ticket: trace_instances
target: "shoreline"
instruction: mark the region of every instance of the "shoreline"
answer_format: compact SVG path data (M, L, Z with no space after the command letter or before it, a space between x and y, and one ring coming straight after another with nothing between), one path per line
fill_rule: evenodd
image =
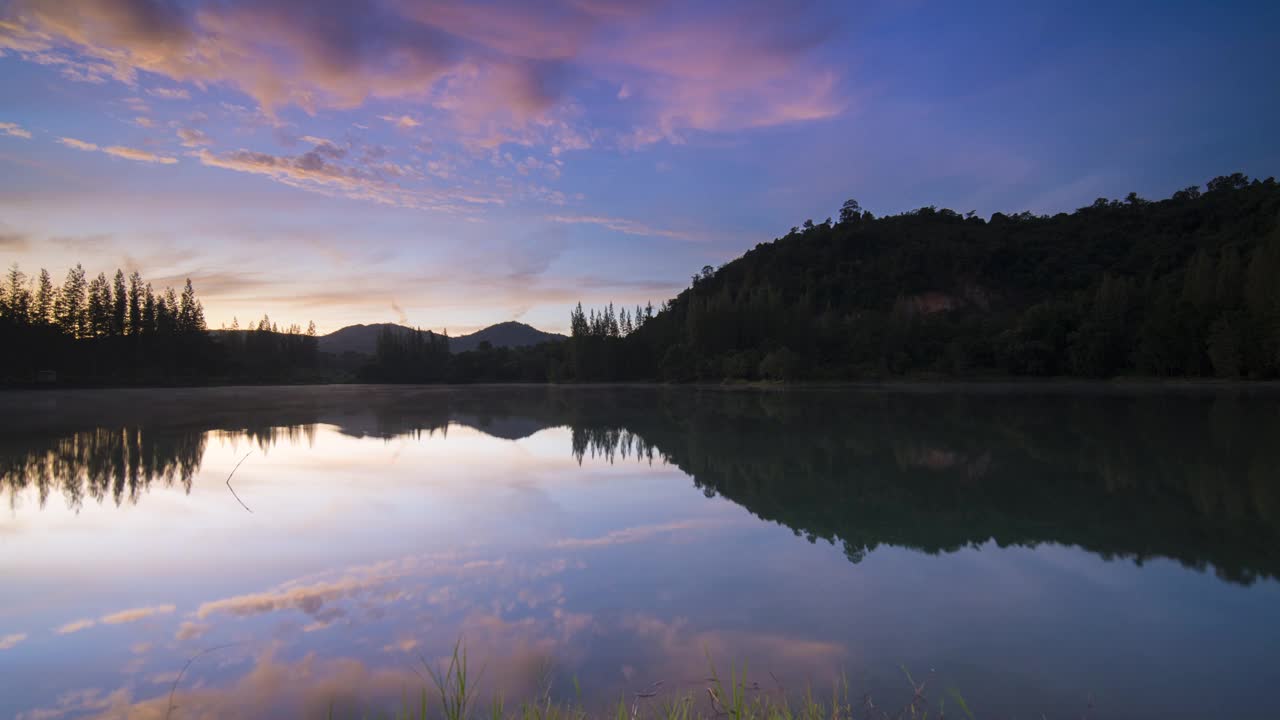
M990 376L965 378L897 378L866 380L815 381L734 381L678 383L657 381L569 382L394 383L390 382L272 382L250 383L239 382L190 384L71 384L49 383L0 384L0 394L31 393L50 393L105 390L172 391L209 390L243 388L248 389L325 388L346 387L355 388L476 389L536 388L591 389L628 388L641 389L694 389L782 391L795 390L900 390L907 391L931 389L980 390L1093 390L1105 388L1126 389L1193 390L1244 389L1280 390L1280 379L1256 380L1187 377L1175 378L1149 377L1123 377L1111 378Z

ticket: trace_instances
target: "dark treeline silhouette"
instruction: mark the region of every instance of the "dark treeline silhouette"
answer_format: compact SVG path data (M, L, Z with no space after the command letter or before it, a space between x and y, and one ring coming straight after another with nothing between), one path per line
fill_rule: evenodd
M103 273L88 282L81 264L71 269L60 287L54 285L46 269L30 280L16 264L10 268L0 293L0 381L31 383L51 371L60 382L116 383L147 382L203 383L220 381L293 379L319 364L314 325L305 333L296 325L282 332L265 317L249 332L236 328L208 332L202 305L189 278L180 295L171 288L157 290L136 272L127 277L118 269L112 281Z
M448 335L390 327L382 331L372 357L351 353L335 357L318 352L314 331L280 330L265 320L249 331L204 331L202 310L189 283L180 298L171 291L155 294L137 274L87 281L78 265L56 289L45 271L30 283L15 266L0 296L0 379L31 381L41 369L53 369L71 381L360 381L408 383L791 380L832 381L896 377L1065 376L1103 378L1118 376L1280 378L1280 214L1280 185L1235 174L1154 202L1131 195L1052 216L994 214L989 220L933 207L879 219L848 200L835 221L805 224L717 269L705 266L688 288L659 308L572 310L570 339L508 349L480 341L475 349L450 355Z
M1280 425L1273 394L1045 389L1013 392L758 391L705 388L548 388L386 389L348 387L59 393L57 417L8 403L0 429L0 486L15 494L33 486L41 499L60 493L76 508L86 498L134 503L153 481L190 483L210 433L267 447L274 443L310 441L318 424L358 437L418 436L461 424L513 440L549 427L570 427L573 456L621 462L669 462L688 474L706 496L721 495L763 519L785 525L802 537L836 543L854 563L884 544L939 554L987 542L1023 546L1057 543L1138 562L1165 557L1243 584L1260 577L1280 579L1280 443L1273 442ZM43 394L33 394L22 402L39 403Z
M1280 235L1280 185L1235 174L1177 192L1169 199L1151 203L1132 194L1122 201L1100 200L1073 213L1047 216L996 214L989 220L934 207L878 219L850 199L841 210L838 222L809 222L719 268L704 267L686 290L632 329L586 325L575 310L568 376L594 380L844 380L906 375L1154 376L1275 378L1280 375Z

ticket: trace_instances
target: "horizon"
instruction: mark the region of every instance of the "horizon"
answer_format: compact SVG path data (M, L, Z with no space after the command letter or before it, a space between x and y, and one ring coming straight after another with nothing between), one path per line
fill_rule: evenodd
M91 0L59 6L17 0L0 6L0 70L11 105L0 116L0 250L30 274L47 267L56 281L78 261L91 273L136 269L160 286L194 281L212 328L269 315L284 324L314 321L321 335L349 325L390 322L461 335L507 320L566 334L572 307L658 303L681 291L697 267L717 266L811 218L820 223L850 197L881 217L931 204L964 212L1069 212L1102 197L1160 197L1223 173L1271 176L1280 162L1280 139L1266 130L1280 97L1263 91L1278 7L1257 1L1223 9L1178 2L1148 14L1140 10L1028 8L989 3L971 9L877 2L854 7L820 1L784 10L768 4L675 6L658 3L335 4L300 20L292 0L229 4Z

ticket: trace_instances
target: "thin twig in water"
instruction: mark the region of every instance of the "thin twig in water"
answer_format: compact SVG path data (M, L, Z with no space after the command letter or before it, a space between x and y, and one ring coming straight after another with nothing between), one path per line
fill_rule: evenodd
M173 682L169 696L165 719L169 720L171 714L175 707L173 704L174 695L177 687L185 673L194 662L194 661L207 654L230 647L241 644L242 643L232 643L204 649L189 658Z
M232 477L238 468L253 451L250 451L236 464L226 480L226 484L229 489L237 501L251 514L254 513L240 498L230 483Z
M654 683L644 690L639 691L635 693L635 697L640 698L649 698L658 695L657 690L664 684L661 680Z

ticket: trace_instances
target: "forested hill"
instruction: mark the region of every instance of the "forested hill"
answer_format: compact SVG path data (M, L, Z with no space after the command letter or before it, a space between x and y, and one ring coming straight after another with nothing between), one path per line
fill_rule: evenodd
M474 333L449 337L450 352L464 352L476 350L486 341L493 348L506 348L530 346L564 339L563 335L545 332L523 323L508 321L486 327ZM406 326L389 323L347 326L318 338L320 351L339 355L348 352L370 355L375 353L379 337L386 331L409 333L414 329Z
M618 323L575 317L575 367L589 378L616 376L678 380L741 378L836 380L898 375L1177 376L1276 377L1280 372L1280 185L1235 174L1154 202L1133 195L1052 216L994 214L989 220L934 207L880 219L847 201L837 222L807 223L717 269L706 267L683 292L650 317L648 313L628 332L612 329Z
M456 353L478 350L484 342L495 348L509 348L535 346L542 343L559 341L565 339L563 335L545 332L526 324L513 321L506 321L482 329L468 335L462 335L450 338L450 350Z
M1280 185L1235 174L1154 202L1133 195L1052 216L994 214L989 220L933 207L879 219L849 200L835 222L807 223L717 269L706 266L678 296L658 307L571 312L572 337L564 343L521 326L499 325L476 334L474 347L430 333L404 333L395 326L363 326L359 338L369 355L353 363L323 351L324 340L295 326L281 333L266 317L251 331L206 333L202 307L189 281L182 294L154 291L138 275L89 278L77 264L58 288L45 270L30 279L15 265L0 288L0 358L0 384L55 380L70 383L185 383L314 381L427 382L529 382L785 380L830 381L904 377L1071 376L1104 378L1120 376L1280 378Z

